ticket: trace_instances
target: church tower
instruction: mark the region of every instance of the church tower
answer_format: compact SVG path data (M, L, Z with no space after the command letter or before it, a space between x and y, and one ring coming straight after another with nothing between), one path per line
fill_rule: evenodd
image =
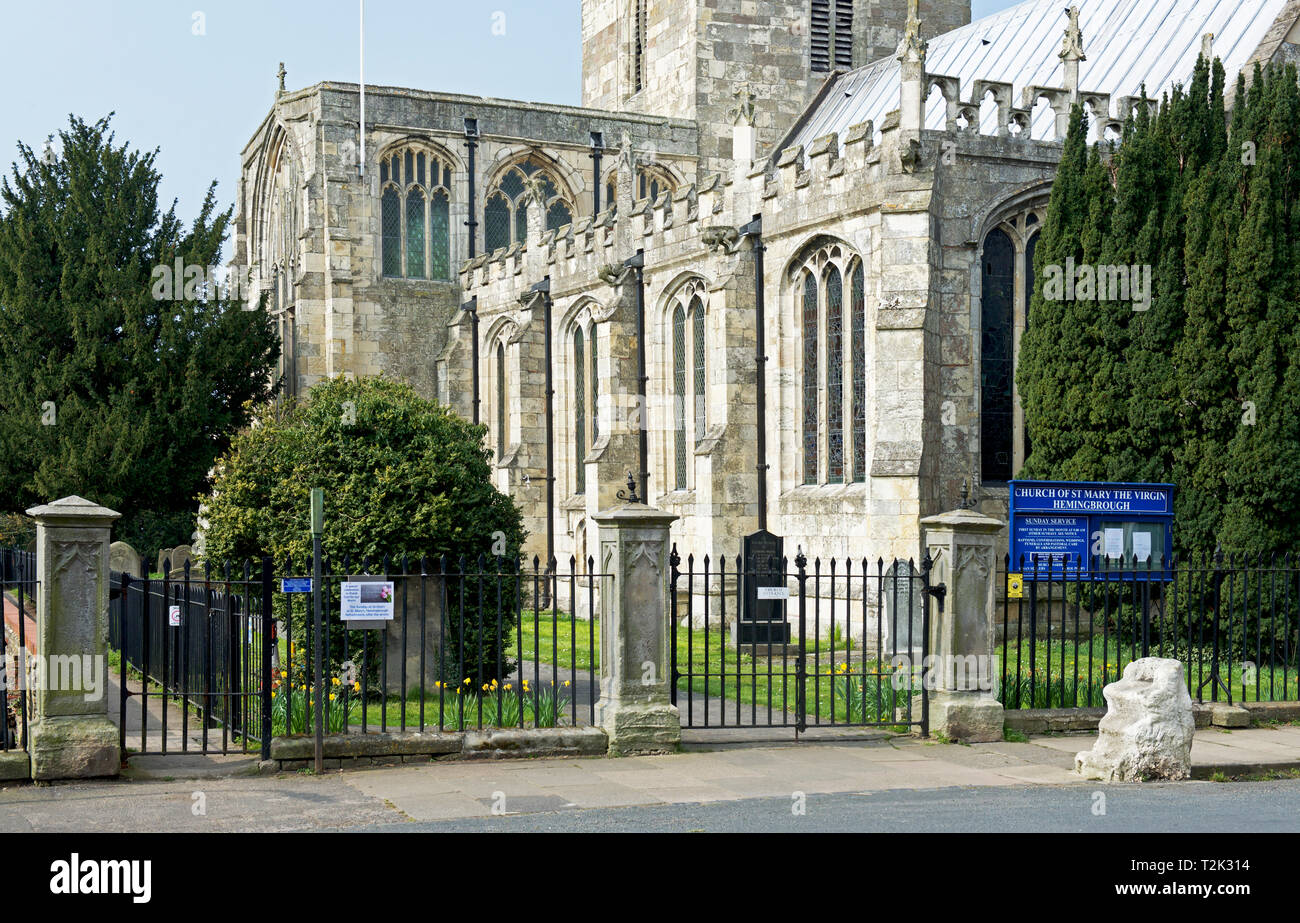
M746 85L754 103L758 154L766 157L833 71L851 69L895 53L907 19L907 0L582 0L583 60L583 105L593 108L696 119L700 126L701 173L729 170L737 95ZM970 0L921 0L920 11L926 36L934 36L970 22Z

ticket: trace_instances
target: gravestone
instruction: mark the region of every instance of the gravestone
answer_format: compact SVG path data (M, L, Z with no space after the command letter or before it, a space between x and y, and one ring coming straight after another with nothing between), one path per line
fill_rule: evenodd
M440 658L442 633L446 631L441 622L444 577L432 575L424 577L423 600L421 596L421 578L418 574L411 576L391 575L386 578L382 576L360 575L347 577L348 582L382 582L387 579L394 584L393 620L346 621L346 627L355 630L379 630L384 632L383 645L387 661L387 673L378 676L386 694L399 695L414 690L417 698L422 684L426 695L436 695L435 683L440 680ZM330 615L338 620L341 614L336 608Z
M137 577L141 575L142 560L140 555L128 543L117 541L110 544L110 570L118 573L127 574L133 577Z
M906 561L896 560L884 574L884 600L880 626L882 648L887 656L902 655L909 657L911 663L918 663L924 640L924 590L918 569Z
M170 550L170 579L175 580L183 580L185 576L185 564L190 563L192 580L201 578L201 571L196 565L191 547L187 545L181 545Z
M785 617L785 599L761 598L781 595L787 586L784 569L783 538L763 530L744 536L742 560L744 564L743 577L745 588L741 618L732 624L733 642L738 645L787 645L790 641L790 627Z

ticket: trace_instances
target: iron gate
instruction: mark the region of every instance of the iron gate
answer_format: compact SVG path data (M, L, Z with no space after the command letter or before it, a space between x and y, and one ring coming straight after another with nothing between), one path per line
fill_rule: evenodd
M930 584L931 563L928 555L917 567L912 560L874 563L815 559L811 568L801 550L790 569L788 558L719 559L716 567L707 554L698 563L692 554L683 563L675 546L670 557L670 651L672 702L679 708L683 728L792 728L797 735L812 727L916 728L928 736L928 698L923 674L928 661L929 597L943 592Z
M260 574L246 564L241 571L192 573L188 562L178 576L153 579L112 572L109 627L110 647L118 656L120 742L124 753L259 753L263 759L269 759L271 666L275 632L270 619L273 579L270 560L263 560Z

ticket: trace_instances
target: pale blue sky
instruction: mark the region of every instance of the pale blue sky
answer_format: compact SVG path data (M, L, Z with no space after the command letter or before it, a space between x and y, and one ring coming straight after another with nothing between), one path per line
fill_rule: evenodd
M272 104L279 61L285 61L290 89L329 79L354 83L358 77L358 0L0 0L0 20L6 28L0 50L0 165L7 174L19 139L39 149L46 135L66 125L69 112L91 121L113 111L117 137L145 150L159 147L164 203L180 198L179 215L190 221L210 180L216 179L223 207L232 201L239 168L238 154ZM578 0L367 0L366 82L564 104L580 103L580 6ZM973 0L975 19L1011 5L1013 0ZM504 13L504 34L493 34L496 13ZM199 12L205 34L194 35Z

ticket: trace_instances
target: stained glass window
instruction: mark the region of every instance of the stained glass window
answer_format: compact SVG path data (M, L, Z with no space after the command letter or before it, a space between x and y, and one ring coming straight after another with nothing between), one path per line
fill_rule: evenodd
M522 176L517 170L510 170L503 178L500 184L500 191L510 199L516 199L524 192L524 185Z
M987 482L1008 481L1012 475L1012 376L1013 370L1012 341L1012 308L1014 300L1014 246L1005 232L997 228L986 237L982 258L981 343L981 478Z
M842 280L838 268L831 266L825 281L827 307L826 330L827 452L827 483L844 483L843 406L843 379L842 375L843 355L843 301Z
M450 263L450 240L449 201L447 193L441 189L434 193L430 203L430 226L429 231L431 255L431 278L447 281L451 280Z
M504 343L498 343L496 355L497 371L497 405L496 409L497 439L497 459L500 460L504 458L507 443L506 428L507 415L506 410L506 372Z
M380 163L381 183L386 184L381 201L381 237L383 274L388 277L427 278L449 281L451 277L450 191L450 168L435 154L412 147L408 147L382 159ZM444 187L429 189L437 186L440 175Z
M673 383L673 401L676 473L675 485L677 489L685 489L687 485L687 455L685 413L686 373L686 350L685 311L679 303L675 309L672 323L674 376Z
M864 271L862 262L857 262L851 274L851 290L850 294L852 377L851 408L853 481L866 482L866 355Z
M486 204L484 218L484 230L485 248L489 253L498 249L508 247L510 243L510 215L508 202L504 195L497 193L489 198Z
M568 206L563 201L555 200L547 210L546 230L555 230L572 223L572 215Z
M705 317L704 306L698 296L691 301L693 352L693 387L695 407L694 417L695 437L697 442L704 437L706 426L706 394Z
M407 239L406 245L407 265L407 278L425 278L425 200L422 192L418 188L414 188L408 193L406 207Z
M818 477L819 410L818 405L819 395L818 354L819 348L818 287L816 277L811 273L806 273L804 283L802 313L803 361L803 459L805 484L817 484Z
M383 262L383 275L397 278L402 274L401 230L401 204L397 191L390 187L383 193L381 210Z
M562 194L554 177L535 162L526 161L508 169L497 182L495 188L489 195L485 209L485 243L489 252L516 243L526 242L528 230L526 183L524 178L535 176L542 196L544 230L553 230L573 222L572 209Z

